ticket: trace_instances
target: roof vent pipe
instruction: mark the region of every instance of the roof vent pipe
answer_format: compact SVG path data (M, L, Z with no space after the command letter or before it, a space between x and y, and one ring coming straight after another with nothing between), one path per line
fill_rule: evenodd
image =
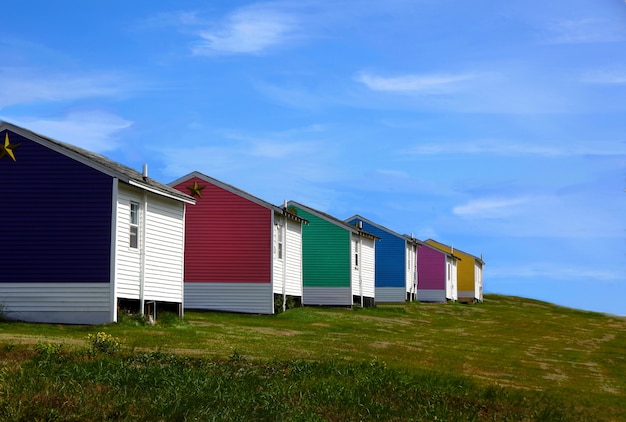
M148 176L148 167L147 163L144 163L143 165L142 176L144 180L147 180Z

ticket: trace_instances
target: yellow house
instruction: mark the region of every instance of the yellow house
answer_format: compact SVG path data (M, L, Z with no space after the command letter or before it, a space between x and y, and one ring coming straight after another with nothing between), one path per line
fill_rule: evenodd
M483 298L483 271L484 261L480 258L450 246L438 242L432 239L429 239L424 242L442 251L453 255L459 258L457 265L457 281L458 301L463 302L482 302Z

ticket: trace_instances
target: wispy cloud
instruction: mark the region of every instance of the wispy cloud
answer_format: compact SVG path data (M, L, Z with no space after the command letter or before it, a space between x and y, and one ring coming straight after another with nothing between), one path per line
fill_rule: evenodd
M459 88L459 83L474 78L473 74L445 75L406 75L391 77L378 76L367 72L362 72L355 76L355 80L363 84L372 90L377 91L401 93L410 93L439 94L454 91Z
M296 15L279 9L273 5L265 4L260 4L242 8L227 16L225 20L214 27L203 31L199 33L201 40L193 46L192 52L197 55L257 54L278 46L283 45L297 36L299 28L299 22Z
M600 70L598 71L588 72L582 76L581 81L585 83L597 84L616 85L626 85L626 71L622 70Z
M25 105L39 103L69 101L86 98L103 97L114 97L124 95L128 87L126 83L118 75L103 73L90 73L86 72L74 73L46 72L28 68L6 68L0 68L0 109L15 105Z
M626 144L622 143L596 142L587 144L551 145L539 145L486 140L482 141L454 142L425 143L418 145L410 149L400 152L403 154L426 155L450 155L467 154L486 155L509 156L530 156L553 157L573 156L582 155L622 155L626 154Z
M506 199L502 198L497 198L470 200L465 204L457 206L453 208L453 213L458 216L467 217L494 218L508 217L522 204L529 202L530 198L524 197L519 198L510 198Z
M99 153L117 149L120 145L120 141L116 135L121 131L131 126L133 122L124 119L114 114L98 111L93 112L79 112L69 114L62 119L54 120L25 117L17 118L8 118L7 120L18 125L26 127L33 131L63 142L69 143Z
M511 266L489 267L489 278L527 278L564 280L573 279L580 279L605 281L622 280L625 274L616 271L597 269L586 267L573 267L569 264L558 264L535 263L521 266Z
M626 31L622 23L616 20L593 18L586 18L574 20L561 20L550 25L549 29L552 34L544 41L549 44L573 44L600 43L622 41L626 39Z

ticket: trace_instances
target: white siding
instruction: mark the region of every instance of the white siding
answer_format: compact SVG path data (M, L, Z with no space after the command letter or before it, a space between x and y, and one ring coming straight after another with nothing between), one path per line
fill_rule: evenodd
M476 262L475 267L475 299L480 302L484 301L483 300L483 274L482 265L478 262Z
M350 275L351 279L351 292L353 296L361 296L361 287L360 278L363 274L360 274L360 268L363 264L362 259L361 249L359 243L359 236L351 233L351 249L350 256L351 262L350 267L351 271ZM358 265L356 265L356 258L355 258L358 253Z
M137 189L133 189L125 185L120 183L119 188L117 215L117 232L116 259L117 273L115 277L117 296L123 298L131 298L138 299L140 294L140 249L129 248L130 226L130 201L140 202L141 198L141 192ZM140 214L140 225L143 225L143 216Z
M148 195L148 212L146 224L146 252L144 300L152 300L182 303L183 297L183 284L184 218L184 207L183 203L152 195Z
M404 288L400 287L375 287L375 295L376 303L391 303L406 302L406 292Z
M302 297L302 225L298 222L290 219L286 219L282 216L275 214L274 219L273 242L273 292L277 294L283 294L283 284L286 279L285 292L288 295ZM287 222L286 229L286 233L283 232L283 243L282 247L283 255L283 259L278 258L280 226L285 230L285 219Z
M361 294L365 297L375 298L375 259L374 240L352 234L351 247L351 276L352 294L355 296L361 296ZM359 260L358 267L355 263L355 255L358 251Z
M452 300L456 301L458 299L457 282L457 261L450 257L446 257L446 297L448 300Z
M442 289L436 290L418 290L418 300L422 302L446 302L446 291Z
M141 259L141 247L145 246L144 283L144 300L152 300L172 302L182 302L183 296L184 213L184 203L149 193L144 194L141 190L120 184L117 211L116 284L117 298L140 299L142 270ZM130 207L131 201L141 203L147 200L147 215L144 215L144 207L140 206L139 226L146 230L139 230L139 247L135 249L129 247ZM145 239L141 238L145 231Z
M363 296L368 297L375 298L375 240L371 239L363 238L361 251L362 259L362 269L361 267L363 286Z
M303 305L320 306L320 305L335 306L352 306L353 302L352 292L349 287L344 287L340 288L336 287L303 287Z
M185 301L184 303L185 309L197 309L225 311L247 313L273 314L273 295L270 284L266 283L212 283L189 282L184 283Z
M417 257L416 246L407 242L405 249L405 256L406 260L405 264L406 272L405 278L406 282L406 293L416 293L417 277L417 273L416 269L417 261Z
M286 249L287 269L286 292L289 295L301 297L302 295L302 287L303 283L302 276L302 226L300 222L294 221L288 218L287 223L287 242Z
M2 296L0 302L3 306L7 319L35 322L79 324L101 324L111 322L110 303L110 283L2 283Z

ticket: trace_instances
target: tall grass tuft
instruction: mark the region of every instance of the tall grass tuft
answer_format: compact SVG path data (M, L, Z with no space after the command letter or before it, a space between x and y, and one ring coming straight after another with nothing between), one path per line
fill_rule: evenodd
M524 394L503 388L479 386L467 378L426 372L410 373L390 368L378 360L356 363L341 361L310 362L299 360L262 362L238 358L223 360L184 357L160 352L112 355L108 354L88 355L76 352L62 362L50 360L44 366L34 357L13 370L5 369L0 375L0 419L4 421L37 420L212 420L228 421L280 420L447 420L464 421L487 420L576 420L584 417L550 395L540 394Z

